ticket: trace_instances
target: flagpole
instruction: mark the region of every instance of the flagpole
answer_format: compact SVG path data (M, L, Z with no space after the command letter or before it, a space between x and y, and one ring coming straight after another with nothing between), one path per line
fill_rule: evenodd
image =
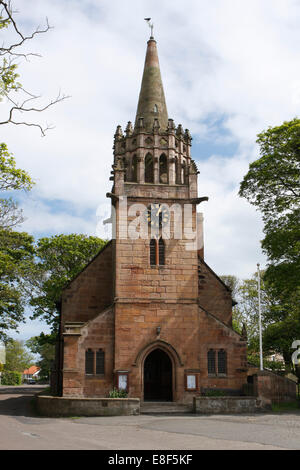
M259 320L259 337L260 357L260 369L262 372L263 368L263 359L262 340L262 330L261 311L261 295L260 276L260 265L258 262L257 266L258 282L258 300Z

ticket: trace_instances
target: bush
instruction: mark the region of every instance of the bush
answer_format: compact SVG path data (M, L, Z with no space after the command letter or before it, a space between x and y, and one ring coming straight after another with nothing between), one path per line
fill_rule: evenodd
M115 388L109 392L109 398L127 398L127 392L124 390L120 390Z
M208 390L205 392L205 396L210 397L221 397L225 396L225 392L221 390Z
M4 385L21 385L22 381L22 375L20 372L12 371L3 371L1 377L1 384Z

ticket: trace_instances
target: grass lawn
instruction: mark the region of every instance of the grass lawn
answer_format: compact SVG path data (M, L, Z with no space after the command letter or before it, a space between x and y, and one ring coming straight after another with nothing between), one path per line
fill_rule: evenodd
M275 404L272 405L272 411L277 412L291 411L295 410L299 410L300 412L300 401L298 400L296 400L298 401Z

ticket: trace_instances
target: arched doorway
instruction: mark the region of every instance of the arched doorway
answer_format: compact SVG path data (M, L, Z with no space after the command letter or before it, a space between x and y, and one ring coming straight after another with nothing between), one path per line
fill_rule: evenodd
M167 353L160 349L156 349L148 354L144 362L144 401L172 401L172 363Z

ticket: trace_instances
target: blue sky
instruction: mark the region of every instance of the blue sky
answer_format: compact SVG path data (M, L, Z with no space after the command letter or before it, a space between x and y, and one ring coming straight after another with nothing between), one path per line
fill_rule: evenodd
M30 117L42 123L52 123L56 126L42 139L37 129L2 126L1 137L16 158L18 166L27 170L37 182L31 194L21 196L21 204L27 219L21 228L39 237L59 233L83 233L108 236L97 222L109 213L109 204L104 195L112 188L109 179L112 161L113 135L118 124L124 128L129 120L134 121L149 30L143 18L153 17L169 117L191 130L193 138L192 155L199 167L199 196L210 196L199 208L204 214L204 239L206 260L218 274L234 274L241 278L251 276L259 261L263 267L266 261L261 252L262 225L259 213L237 195L240 182L247 171L249 163L258 157L256 134L267 128L297 116L300 103L300 67L299 54L300 32L300 2L292 0L254 0L247 2L236 0L189 0L184 3L178 0L134 0L130 2L102 0L16 0L12 3L19 12L19 21L25 32L44 21L46 15L53 29L30 44L31 51L42 53L42 58L33 58L27 63L19 63L22 82L28 90L40 95L43 103L56 96L59 90L72 97L45 113ZM45 329L40 322L29 322L20 328L20 337L27 338ZM6 115L7 105L3 101L0 106L1 117Z

